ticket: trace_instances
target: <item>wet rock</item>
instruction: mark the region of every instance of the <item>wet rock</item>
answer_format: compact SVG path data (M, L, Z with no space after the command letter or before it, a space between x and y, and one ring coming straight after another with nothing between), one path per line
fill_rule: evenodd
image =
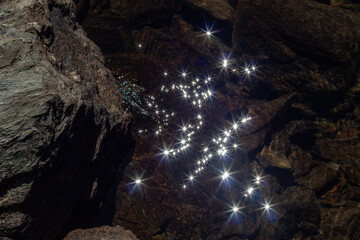
M2 81L1 89L8 93L0 119L8 119L0 128L11 141L1 141L0 158L6 150L5 161L1 163L0 182L0 234L14 238L33 236L45 239L61 235L62 230L88 225L120 163L125 172L117 191L116 212L113 223L129 228L141 239L359 239L358 219L359 183L358 144L360 112L359 107L359 53L358 46L360 19L355 1L294 1L231 1L214 0L208 1L189 0L183 1L129 1L78 0L77 16L90 36L105 53L106 64L119 78L115 80L104 66L103 57L98 48L84 36L84 30L75 22L74 5L69 1L41 2L14 15L1 6L1 34L10 40L0 39L0 73L11 81ZM233 181L227 189L219 185L219 169L225 167L221 161L212 163L212 167L194 182L194 188L183 190L184 177L193 167L192 158L185 157L178 161L165 161L159 154L159 146L172 142L169 129L160 140L151 136L139 135L134 156L129 165L121 161L125 149L130 147L125 131L129 119L120 106L123 102L118 90L119 81L130 79L150 93L156 92L161 84L171 84L181 70L207 75L216 72L223 56L231 56L231 67L238 68L233 72L224 70L214 76L214 95L211 109L205 108L207 138L214 127L233 120L234 116L250 115L253 119L244 129L240 129L234 139L241 144L231 163ZM77 230L69 235L78 238L98 238L123 234L119 228L104 227L99 229ZM256 173L262 173L262 181L253 198L244 198L244 192ZM166 98L164 106L175 106L185 120L193 115L175 98ZM242 207L239 222L229 218L231 205L238 200ZM212 38L205 38L201 29L213 22L217 31ZM241 69L250 63L259 66L252 76L243 76ZM272 199L272 211L263 214L260 203ZM134 188L133 179L137 174L145 177L141 188ZM138 114L135 119L148 127L154 122ZM168 78L160 77L165 69L169 74Z
M352 11L323 4L308 0L300 2L296 1L279 1L275 3L271 1L239 1L233 36L234 50L246 62L255 60L264 62L268 62L267 67L262 69L262 74L257 78L258 86L253 91L252 96L266 87L268 96L274 98L292 92L301 92L303 96L309 103L310 108L319 112L324 112L333 106L337 105L344 91L353 84L356 78L358 49L359 29L360 20L358 15Z
M80 229L74 230L68 234L67 235L64 239L65 240L96 240L100 239L105 240L137 240L138 238L130 231L123 228L119 226L112 227L110 226L104 226L100 227L87 229Z
M227 21L227 27L233 27L228 6L224 7L223 18L216 13L218 6L211 6L212 1L193 1L189 0L174 13L166 26L156 27L151 24L131 30L135 43L143 42L143 47L131 56L124 54L108 57L116 60L111 67L115 69L118 62L130 62L134 72L142 72L141 67L134 62L140 62L147 67L152 67L161 74L163 69L169 70L171 76L178 74L179 68L184 68L190 72L213 73L212 67L220 65L218 57L230 50L234 65L240 69L251 62L257 62L260 67L255 74L248 78L225 71L217 76L213 111L203 110L209 117L209 128L231 120L234 115L248 114L253 117L251 123L236 135L236 139L241 145L231 168L239 170L233 176L239 183L233 185L229 194L216 183L217 170L206 172L196 183L196 188L181 191L182 173L188 172L192 163L186 157L180 163L174 161L165 166L154 145L158 144L155 138L140 136L132 164L125 171L129 178L122 181L117 194L117 211L113 223L128 227L142 239L215 239L230 238L253 239L323 239L324 227L334 230L321 218L327 207L339 207L358 198L357 192L350 179L356 180L356 173L350 171L352 164L345 170L344 162L351 158L344 153L350 149L325 152L334 146L330 141L335 141L338 149L342 147L339 142L351 141L353 145L351 152L355 153L358 148L356 143L359 114L357 109L358 57L359 17L355 11L312 1L239 1L239 6L233 1L228 1L230 6L236 9L232 42L224 44L214 39L208 42L202 39L197 27L195 18L189 18L189 12L202 14L208 18L215 17L221 24ZM220 202L225 204L242 198L248 175L263 171L266 188L261 190L261 196L273 196L275 214L261 217L248 209L257 208L246 200L245 217L240 224L228 223L228 215L218 213L227 211L226 207L222 208ZM141 191L131 192L128 186L135 171L145 172L152 178ZM164 79L156 78L155 74L149 74L149 82L168 83ZM172 141L166 137L159 145ZM168 98L169 107L173 100ZM151 83L144 83L151 89ZM152 59L148 62L139 59Z

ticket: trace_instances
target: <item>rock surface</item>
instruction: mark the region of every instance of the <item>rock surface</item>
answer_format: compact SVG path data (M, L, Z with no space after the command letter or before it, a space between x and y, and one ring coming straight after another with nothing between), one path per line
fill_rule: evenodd
M70 1L65 0L43 1L1 1L0 8L0 160L0 238L23 239L59 239L67 231L75 227L89 226L99 207L120 165L125 165L124 156L129 153L134 144L127 130L131 119L122 106L122 96L118 90L117 84L110 71L104 67L104 58L99 48L87 38L83 30L75 21L75 5Z
M124 230L122 227L118 226L113 227L107 226L104 226L95 228L87 229L78 229L71 232L63 239L66 240L100 240L98 239L105 240L138 240L134 234L127 230Z
M172 140L166 137L161 141L151 136L138 136L133 160L128 166L117 193L117 210L113 223L129 228L141 239L357 239L359 232L357 221L360 217L356 205L359 198L359 152L358 139L360 126L359 97L359 54L360 24L359 5L354 1L315 1L311 0L295 1L256 1L199 1L186 0L173 2L161 1L152 6L135 1L131 7L133 15L126 11L129 1L118 1L116 5L105 5L105 1L96 1L97 7L90 3L82 23L85 29L111 28L111 32L132 48L117 48L94 31L89 32L89 37L97 41L99 45L106 44L105 56L110 69L132 75L152 94L160 84L169 84L168 80L159 77L165 69L172 77L182 68L190 72L205 73L213 72L223 54L232 54L233 65L239 68L250 62L256 62L260 67L256 75L246 80L236 73L216 75L216 94L212 108L204 111L208 122L206 126L209 130L237 114L247 114L256 116L250 126L237 137L242 149L233 161L232 168L241 170L232 176L238 180L238 185L232 186L230 194L220 188L215 178L218 173L215 167L202 175L203 180L196 181L196 188L183 192L181 188L183 173L192 162L187 159L167 164L160 161L158 146ZM260 193L272 197L276 214L264 217L254 210L256 204L244 199L241 203L247 206L244 210L242 222L237 224L229 220L229 204L235 199L242 199L244 188L254 173L263 171L266 186ZM141 191L133 193L128 185L135 173L142 173L148 179ZM205 21L217 31L211 41L204 41L203 29ZM166 107L175 106L186 120L186 111L173 99L167 99ZM118 21L118 25L108 24L109 18ZM142 16L138 22L134 16Z
M0 163L0 236L15 239L60 239L67 230L88 226L100 203L118 167L125 170L117 190L116 211L113 223L129 229L140 239L312 239L359 239L360 163L359 153L360 113L360 55L359 51L360 27L360 6L356 0L252 0L158 0L154 1L112 0L76 0L76 16L84 30L75 21L75 5L65 0L29 2L30 1L1 2L0 72L1 76L1 119L0 157L5 160ZM122 159L133 145L126 131L130 119L121 105L136 118L133 129L154 127L153 117L143 113L140 93L161 99L163 95L157 92L160 86L170 84L182 69L202 74L213 73L223 56L231 56L231 66L241 70L246 64L257 63L258 69L252 77L243 77L241 71L214 73L214 95L210 109L204 106L203 113L206 117L204 137L208 137L216 126L220 127L237 115L253 116L252 122L235 136L240 145L236 156L231 160L232 176L237 181L227 189L219 186L218 175L222 165L216 162L194 184L194 188L182 190L184 176L192 166L192 158L166 162L158 154L162 145L172 141L169 131L191 116L185 104L179 104L177 96L162 102L164 108L176 107L179 116L160 139L150 135L137 135L134 155L129 165ZM124 231L118 226L73 231L65 239L119 239ZM263 179L253 198L244 198L244 192L256 173L261 172ZM230 218L229 210L237 200L243 207L238 222ZM271 201L273 211L264 214L258 207L264 200ZM136 175L143 175L144 181L140 188L133 190L131 183ZM214 36L207 41L202 30L213 25ZM85 37L85 32L104 51L105 61L98 47ZM161 77L165 69L169 78ZM125 89L134 89L128 96Z

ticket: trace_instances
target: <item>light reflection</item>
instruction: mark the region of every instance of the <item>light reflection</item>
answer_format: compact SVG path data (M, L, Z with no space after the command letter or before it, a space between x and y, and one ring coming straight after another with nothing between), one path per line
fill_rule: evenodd
M254 189L253 187L249 187L247 190L248 195L251 195L253 193Z
M196 134L200 131L203 121L207 117L203 113L201 107L206 105L207 101L213 94L210 84L213 80L209 77L202 76L203 81L196 77L187 83L185 78L192 75L183 70L180 74L182 78L181 83L168 86L161 86L162 95L168 92L171 86L171 93L179 91L184 98L190 100L185 102L193 105L197 112L192 117L191 124L181 127L182 132L178 140L182 139L175 149L163 149L163 155L167 157L174 157L179 153L190 147L190 136L194 133L193 142L196 142ZM246 116L234 123L223 132L218 135L218 139L214 138L212 143L206 143L211 148L205 147L201 153L201 156L193 163L197 163L192 175L188 176L188 180L193 181L203 171L209 166L209 162L213 155L217 153L221 156L230 155L235 152L239 145L235 141L235 133L238 133L238 129L250 121L251 117ZM152 113L156 112L156 119L158 123L158 128L152 131L157 136L163 132L169 133L160 127L167 126L170 118L175 115L173 111L171 115L166 113L165 110L160 111L154 97L150 96L151 100L146 103L151 109ZM241 72L241 66L237 69L233 68L234 62L230 59L223 56L221 63L222 69L227 68L233 72L237 72L236 75L240 74L251 75L257 68L253 65L246 65ZM255 188L259 187L262 180L260 175L256 175L255 179L251 180L253 185L246 189L244 196L250 196L254 194ZM206 38L210 38L213 34L212 28L206 26L206 30L203 30ZM223 171L220 176L223 181L231 179L229 171ZM266 211L271 211L271 204L266 202L261 207ZM232 213L238 213L241 209L236 205L232 205ZM136 178L133 183L140 186L143 182L142 178ZM168 72L164 70L163 75L168 77ZM184 184L181 188L186 189L188 185ZM138 48L142 48L142 44L138 44ZM217 77L216 73L210 76ZM143 130L139 130L139 134L143 132Z
M221 176L222 180L224 180L228 179L228 178L230 175L228 171L224 171L222 175Z
M226 59L223 60L223 65L222 65L225 69L228 65L228 60Z

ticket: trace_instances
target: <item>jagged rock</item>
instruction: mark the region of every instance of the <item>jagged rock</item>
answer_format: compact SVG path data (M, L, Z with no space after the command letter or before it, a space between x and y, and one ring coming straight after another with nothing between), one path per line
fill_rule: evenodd
M354 184L360 186L360 143L358 139L351 140L335 138L331 139L325 139L320 139L315 142L315 147L316 145L317 150L322 157L326 159L331 160L339 164L340 164L340 169L344 172L346 177Z
M320 57L330 59L337 62L349 62L354 57L354 53L358 52L357 48L360 31L360 20L358 15L348 10L332 7L309 0L301 1L292 0L290 1L283 0L275 2L269 1L239 1L234 37L238 45L245 46L250 51L258 53L259 55L263 54L280 61L292 61L296 58L298 54L311 54ZM349 31L344 31L344 29L349 29ZM291 38L291 42L286 40Z
M121 79L132 79L152 95L163 84L171 84L181 70L206 76L220 69L222 57L231 57L229 65L237 69L222 69L219 74L212 75L215 83L211 109L204 107L206 138L212 134L211 130L247 114L253 118L245 128L239 128L235 139L240 145L231 164L231 177L235 180L226 188L220 187L218 175L224 166L222 161L217 161L194 182L194 188L181 189L185 176L194 166L190 158L183 158L179 161L164 161L157 148L172 142L169 130L160 140L150 136L138 135L134 157L125 170L117 191L116 212L113 222L129 229L142 239L358 239L360 186L358 140L360 126L359 89L359 44L360 30L359 4L354 0L304 0L300 1L242 0L179 0L136 1L130 0L77 0L77 17L90 37L105 52L106 64L115 73L122 77L115 81L110 72L103 67L104 61L99 49L85 37L82 28L75 22L74 7L69 1L39 1L32 3L22 0L16 3L17 10L8 11L3 9L14 9L15 3L0 3L0 75L15 81L0 81L0 89L5 91L0 119L8 119L0 128L13 142L0 141L0 157L6 152L20 161L16 164L8 159L1 163L0 182L0 236L46 239L60 235L82 223L88 226L92 215L99 206L113 169L117 169L129 141L124 132L129 119L120 106L122 102L118 89ZM98 238L119 233L118 228L104 227L99 229L77 230L68 236ZM263 178L253 197L244 199L244 192L256 173L262 173ZM184 119L191 117L184 104L175 97L164 100L164 106L175 106ZM229 219L231 205L237 202L242 206L240 222ZM247 77L242 74L242 68L249 64L256 64L256 72ZM213 38L205 38L201 30L214 23ZM132 182L137 174L143 176L142 188L134 188ZM137 115L137 124L152 125L152 119ZM263 212L260 204L267 200L274 204L271 211ZM170 77L159 77L166 70Z
M324 187L328 186L335 180L339 173L336 171L324 165L323 165L313 168L309 174L303 177L296 179L296 181L298 184L316 192L317 192L321 191Z
M295 231L296 232L302 232L303 235L316 235L318 226L320 222L321 205L316 198L314 192L298 187L291 187L286 189L282 195L280 200L282 207L282 211L286 211L280 215L279 224L281 227L277 229L278 233L278 239L285 239L289 236L293 235Z
M251 124L244 129L245 133L250 133L255 131L267 125L287 107L287 105L291 104L291 100L294 98L295 94L288 94L268 102L266 101L249 101L248 106L246 106L249 116L252 116Z
M343 192L346 187L346 180L343 179L331 189L323 195L321 197L323 205L324 204L328 205L333 206L338 202L339 202L341 196ZM348 198L352 199L353 196L349 197ZM356 189L357 188L353 189L356 190ZM356 194L355 195L356 197Z
M104 67L104 59L98 47L86 37L82 29L75 21L75 6L70 0L58 1L1 1L0 6L0 46L0 88L1 94L0 117L0 237L7 237L17 239L57 239L69 228L90 224L120 164L126 164L122 159L133 145L131 138L126 131L130 121L130 115L126 114L122 108L122 97L117 88L116 82L109 70Z
M213 55L230 50L235 66L240 68L250 62L258 62L260 67L254 76L239 79L237 74L219 75L213 113L204 111L210 116L210 126L219 126L221 115L226 115L229 122L234 114L249 114L254 119L236 138L241 145L241 152L231 166L240 171L232 176L240 181L248 172L264 172L267 185L265 192L274 197L276 215L264 220L254 214L247 214L241 225L221 227L221 222L227 218L217 212L222 208L211 202L219 200L227 202L242 198L242 182L233 187L229 195L210 180L205 183L196 182L197 190L187 190L186 195L178 190L179 174L188 170L186 160L172 168L158 167L155 157L157 150L146 148L147 144L155 145L153 138L138 137L139 146L132 163L125 172L129 175L138 169L150 172L153 179L150 187L132 195L126 186L130 179L122 181L118 191L117 213L113 224L121 224L138 233L141 239L155 239L194 238L219 239L227 237L257 239L322 239L324 228L333 228L326 224L322 225L323 204L329 206L338 206L358 198L356 186L352 195L347 178L343 183L344 173L352 178L357 177L353 172L342 170L343 166L334 157L328 158L319 149L317 141L333 137L339 129L339 118L357 128L359 124L348 119L359 119L359 114L352 107L356 109L358 64L359 17L356 12L308 0L302 1L237 1L232 43L220 44L215 39L210 43L199 39L196 30L200 24L187 16L190 4L192 10L201 9L207 16L211 15L219 21L231 19L230 15L216 16L208 1L188 1L184 9L172 14L171 23L158 29L151 24L131 31L135 42L144 43L144 48L138 51L139 55L145 55L173 74L186 63L190 72L206 72L211 70L206 64L220 64ZM202 179L210 179L219 173L204 173ZM355 132L347 133L348 137L355 141ZM202 55L206 63L201 65L199 60ZM330 145L322 144L324 152ZM127 59L122 55L117 55L118 59ZM149 74L149 79L157 79ZM173 195L172 190L180 195ZM236 3L230 5L235 8Z
M291 92L301 92L303 96L309 103L310 108L319 112L324 112L333 106L337 105L344 91L355 82L358 62L357 57L359 53L358 46L360 19L357 13L349 10L330 6L310 0L302 1L291 0L293 1L240 1L238 5L233 37L234 51L246 61L256 59L267 63L266 67L262 68L262 73L257 79L258 87L254 88L251 95L266 94L273 98Z
M216 19L232 21L234 20L234 10L228 2L224 0L209 0L205 1L201 0L187 0L188 3L190 3L196 7L204 9L207 12L213 15Z
M265 146L260 153L256 156L262 165L271 167L275 167L290 170L292 170L294 176L301 176L308 173L312 166L313 157L310 151L315 138L314 134L318 132L328 132L334 129L334 124L326 121L313 122L305 121L294 121L286 125L284 129L279 132L274 134L269 146Z
M330 239L339 240L345 239L349 240L354 239L358 239L360 236L360 212L358 208L353 207L357 204L351 204L353 205L344 206L340 208L335 208L323 209L322 214L322 229L321 234L324 239Z
M119 226L112 227L108 226L104 226L100 227L87 229L80 229L74 230L68 234L67 235L64 239L65 240L100 240L98 239L105 240L138 240L138 238L130 231L123 228Z

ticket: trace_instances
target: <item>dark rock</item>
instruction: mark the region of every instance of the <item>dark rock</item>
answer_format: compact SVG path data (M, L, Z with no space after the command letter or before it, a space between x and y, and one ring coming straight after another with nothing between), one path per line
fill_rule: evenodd
M346 181L343 179L338 183L331 189L321 196L322 202L322 204L327 205L333 206L338 205L341 200L341 196L344 195L345 195L345 198L352 199L354 196L355 195L356 197L356 191L354 195L350 194L352 195L346 197L346 196L347 195L343 194L344 190L346 187Z
M287 107L291 104L291 100L294 98L294 94L287 94L271 101L249 101L246 107L248 114L252 117L252 121L250 126L245 129L245 133L250 133L259 129L267 125Z
M86 37L82 29L75 21L75 5L70 1L51 1L19 2L1 1L0 6L1 41L0 59L0 88L1 94L0 123L0 237L7 237L17 239L58 239L65 231L74 227L89 226L120 164L126 164L121 160L134 144L127 130L130 122L130 115L124 112L122 105L122 97L117 88L116 82L109 70L104 67L104 59L98 47Z
M87 229L80 229L74 230L68 234L67 235L64 239L65 240L100 240L98 239L105 240L137 240L138 238L130 231L123 228L119 226L112 227L108 226L102 226L102 227Z
M77 8L69 1L51 1L0 3L0 69L2 97L1 113L0 162L0 237L19 239L59 239L71 229L89 227L119 166L116 211L112 224L124 226L142 239L359 239L360 166L359 161L360 107L360 58L359 51L360 27L359 4L354 0L304 0L300 1L240 0L177 0L138 1L128 0L76 0ZM225 123L232 123L237 116L251 115L252 121L245 127L240 127L232 140L239 143L239 150L224 161L213 161L210 168L197 177L193 188L180 189L193 165L193 152L174 161L164 161L158 149L178 140L171 136L181 123L194 116L177 97L166 97L158 91L159 86L172 84L181 70L202 75L212 74L214 91L211 107L204 107L202 116L207 116L202 139L207 139ZM151 127L155 124L151 114L142 112L141 99L145 95L153 95L162 102L162 109L175 108L179 113L160 139L149 135L137 135L135 152L129 166L123 157L133 145L128 132ZM72 231L66 239L100 238L123 239L124 230L118 226ZM219 170L231 166L232 181L226 189L219 184ZM263 177L252 197L243 197L250 183L254 183L254 175L261 173ZM230 209L236 202L242 207L238 219L230 218ZM221 69L221 59L228 56L234 71ZM249 76L242 74L243 66L254 64L257 70ZM213 38L204 38L203 30L214 23ZM144 177L140 188L134 188L132 182L137 175ZM105 54L106 62L100 51L85 35L84 30ZM262 204L271 200L270 211L264 211ZM129 126L130 116L126 111L135 117L135 127ZM136 97L136 109L127 96ZM126 90L129 84L142 91ZM159 78L166 69L169 76ZM84 29L75 22L77 17ZM194 139L194 146L200 142Z
M308 175L298 178L295 180L298 184L316 192L317 192L321 191L324 187L332 186L331 185L334 181L338 175L338 171L332 169L324 165L320 165L320 166L313 168Z
M204 110L209 117L209 128L231 120L233 114L248 114L253 117L252 123L236 135L242 150L232 162L232 167L239 171L234 176L239 182L228 193L212 181L217 170L206 172L196 184L196 190L181 192L182 173L187 172L191 163L185 157L182 162L158 163L160 157L154 157L159 152L154 146L164 144L151 137L139 136L137 140L138 145L132 163L125 171L128 178L123 180L118 190L117 210L113 223L125 226L137 234L140 239L309 239L323 239L324 228L334 229L321 218L327 206L342 206L357 199L357 192L350 194L350 183L357 175L341 163L349 161L345 149L341 159L322 153L333 146L321 141L353 141L353 154L358 149L355 131L348 131L350 124L352 129L359 128L359 111L356 106L358 97L358 63L359 15L354 11L311 1L238 1L229 3L219 15L217 11L221 11L222 1L188 1L180 5L180 10L172 14L170 21L160 27L150 24L140 27L134 27L131 32L135 43L142 43L143 47L133 54L107 55L112 69L128 62L132 72L141 72L146 68L155 68L144 83L148 89L153 89L152 83L163 84L167 81L155 77L165 69L175 76L180 67L192 72L212 73L212 67L218 65L218 56L231 51L234 65L240 68L251 61L260 63L259 73L250 78L243 78L239 82L239 74L224 73L217 75L216 97L212 111ZM228 203L242 196L247 174L263 171L267 189L261 190L261 195L273 196L275 214L262 217L251 211L252 205L245 207L243 223L237 225L230 222L223 226L228 219L226 215L219 213L228 211L219 202ZM203 41L197 27L195 19L188 16L189 12L203 14L207 18L211 16L221 23L228 21L227 27L233 28L232 46L227 42L223 44L216 40L209 42ZM127 187L134 172L143 172L151 178L141 191L133 192ZM231 16L229 6L236 9L235 21ZM335 137L340 130L344 132L341 140ZM167 98L169 106L178 102ZM166 135L163 142L172 142ZM331 150L337 157L340 150ZM204 64L200 66L199 59L203 59Z
M282 62L287 62L295 60L298 55L309 54L319 57L338 62L349 62L355 55L358 51L357 47L360 31L360 25L359 16L350 11L343 9L331 7L308 0L299 2L295 0L288 1L284 0L282 1L239 1L235 30L235 42L242 46L246 47L248 51L254 52L258 55L264 55Z
M234 21L234 19L235 15L234 10L230 4L225 0L212 0L208 1L196 0L187 0L187 2L191 4L195 7L200 8L214 16L217 19L230 21Z
M317 150L322 157L329 160L332 160L340 165L340 170L344 171L345 175L353 184L360 185L360 157L359 159L360 153L360 143L358 139L350 140L346 139L342 139L338 137L331 139L319 139L315 144Z
M288 239L295 235L299 232L301 232L303 236L315 235L317 232L317 227L321 219L320 215L321 211L321 206L317 199L315 194L311 191L298 187L290 187L284 191L284 192L281 196L281 210L283 211L279 220L279 224L280 228L277 229L279 237L278 239Z
M300 2L294 1L250 1L239 1L233 36L234 50L244 61L251 61L255 59L259 62L267 62L266 67L262 68L262 74L257 77L258 87L254 88L252 95L264 92L274 98L290 92L301 92L304 98L308 101L311 109L323 113L328 109L338 104L344 91L355 82L359 55L358 46L360 17L352 11L325 5L309 0ZM266 87L267 91L261 90Z
M324 239L332 239L336 240L345 239L357 239L360 237L359 232L360 234L360 213L359 209L354 209L352 205L348 206L345 206L338 208L323 209L322 214L322 230L321 234Z

